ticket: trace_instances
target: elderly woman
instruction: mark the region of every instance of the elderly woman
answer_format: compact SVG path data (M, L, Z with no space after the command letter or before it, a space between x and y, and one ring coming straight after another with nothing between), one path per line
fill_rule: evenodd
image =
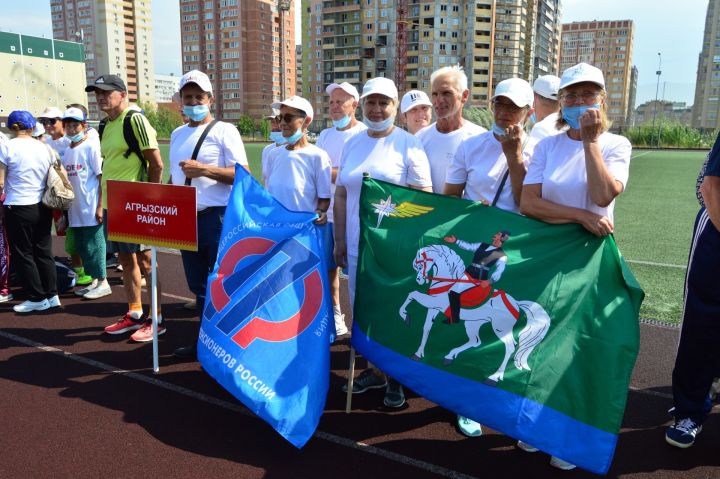
M545 138L537 144L522 189L521 208L522 214L554 224L577 223L596 236L606 236L613 232L614 223L613 216L615 198L622 193L628 180L631 146L628 139L608 132L606 96L603 73L597 68L583 62L566 70L561 77L558 95L561 105L560 117L555 125L559 129L567 129L564 133ZM553 456L550 465L567 470L576 467ZM529 452L538 451L533 446L519 442L518 447Z
M0 196L5 193L4 214L12 255L21 284L29 299L13 307L17 313L28 313L60 306L56 285L56 271L51 249L51 210L44 206L41 202L49 169L54 159L46 146L32 138L32 132L37 122L28 111L13 111L8 118L8 126L15 134L15 138L0 146Z
M360 230L359 219L359 201L363 175L366 171L373 178L426 191L431 191L431 180L428 160L419 139L394 125L398 107L398 91L393 81L387 78L379 77L368 80L365 84L360 98L364 122L368 129L356 135L346 143L341 157L334 206L335 230L335 259L339 267L348 267L350 300L354 304ZM401 407L405 402L404 393L401 386L395 381L388 382L384 376L372 369L367 369L354 381L353 394L363 393L369 389L386 388L384 404L389 407Z
M404 94L400 105L402 123L405 124L407 131L414 135L426 127L429 126L432 120L432 104L428 96L425 92L417 90L411 90Z
M498 83L491 101L494 122L491 130L468 138L461 142L447 171L444 193L450 195L490 204L509 211L518 212L523 181L531 154L531 147L524 129L532 108L534 93L529 83L519 78L509 78ZM482 432L480 424L466 417L458 416L458 427L463 434L472 437L480 436ZM451 316L449 324L459 323L460 299L459 292L451 290L448 296L450 302ZM444 239L464 249L474 249L478 244L459 240L451 234ZM499 270L500 275L482 279L492 283L498 280L503 271Z

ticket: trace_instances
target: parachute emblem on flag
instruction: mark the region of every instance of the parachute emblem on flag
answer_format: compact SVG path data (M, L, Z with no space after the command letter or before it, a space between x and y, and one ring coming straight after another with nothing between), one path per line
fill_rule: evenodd
M403 202L396 206L392 201L392 197L391 195L385 200L379 200L379 203L370 203L374 208L374 213L378 215L378 219L376 227L380 227L381 222L384 217L398 217L405 218L414 217L426 214L433 211L433 207L424 206L409 202Z
M551 319L542 306L532 301L518 301L502 290L493 289L486 297L490 298L480 304L462 303L459 317L464 323L468 338L467 342L449 351L443 359L443 364L450 365L463 351L481 346L479 332L483 324L490 323L498 339L503 342L505 349L504 359L496 372L490 375L485 382L494 385L503 379L507 364L513 355L516 368L520 370L530 370L528 358L536 346L542 342L549 328ZM412 358L420 361L425 355L425 349L434 320L438 313L447 314L450 305L448 293L451 289L464 292L480 286L480 282L471 278L465 273L466 267L461 257L446 245L431 245L419 249L413 263L416 274L416 281L420 286L429 282L430 286L426 293L415 291L410 292L399 310L400 317L409 325L411 319L406 309L413 300L428 310L423 328L421 343ZM513 330L517 323L521 311L525 313L527 320L526 326L519 332L517 345L513 335Z

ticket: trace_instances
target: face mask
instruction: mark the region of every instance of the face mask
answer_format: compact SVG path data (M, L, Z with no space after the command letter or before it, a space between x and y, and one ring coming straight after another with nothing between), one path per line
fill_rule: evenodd
M537 120L535 112L533 112L530 116L530 120L533 124L537 122Z
M378 122L369 120L367 117L363 117L363 122L371 131L380 132L386 130L392 126L394 122L395 117L390 117L383 121Z
M183 114L188 117L192 121L197 122L201 121L205 119L209 113L209 109L208 105L195 105L193 106L183 106Z
M333 120L333 126L338 129L342 129L349 125L351 121L351 117L350 116L346 116L339 120Z
M68 135L64 135L69 139L70 139L72 143L78 143L82 141L85 135L85 132L81 132L74 135L72 136Z
M600 104L596 104L588 106L586 105L567 107L562 107L562 117L568 124L572 129L580 129L580 124L579 117L589 109L600 109Z
M293 145L299 141L303 136L303 132L302 128L299 128L298 130L289 137L286 138L286 140L289 145Z
M282 144L286 143L286 139L282 136L282 132L278 131L272 131L274 132L270 132L270 140L277 144Z
M493 133L498 136L501 137L505 136L506 133L504 128L499 127L494 121L491 128Z

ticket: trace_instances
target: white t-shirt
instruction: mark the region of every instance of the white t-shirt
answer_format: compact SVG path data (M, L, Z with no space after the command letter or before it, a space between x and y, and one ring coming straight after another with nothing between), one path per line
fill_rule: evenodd
M447 133L442 133L437 130L437 123L432 123L415 134L421 141L428 158L430 164L433 192L439 194L443 193L446 180L446 172L451 163L457 149L461 142L466 139L487 131L486 129L471 122L463 119L463 126L457 130Z
M328 128L321 132L317 141L316 145L327 152L331 161L331 166L334 170L339 167L343 149L348 140L360 132L367 130L367 126L359 121L356 125L346 130L338 130L334 127ZM328 213L328 222L333 222L333 214L334 198L336 187L335 183L331 184L331 204Z
M100 176L102 172L102 158L99 143L88 138L75 147L67 149L62 161L73 189L75 196L68 211L69 221L69 226L76 227L94 226L98 224L95 215L96 210L100 200Z
M266 185L267 181L268 168L270 163L279 150L282 145L278 146L276 143L272 143L263 148L261 155L261 171L263 184Z
M9 139L4 133L0 132L0 144L6 143L10 140Z
M556 125L559 115L558 111L549 115L542 120L534 124L532 129L530 132L530 141L535 144L546 137L556 135L566 130L557 130Z
M469 199L473 201L486 201L491 204L499 188L503 177L508 168L506 158L501 145L492 132L486 132L470 138L461 143L450 166L447 171L447 184L465 184L463 198ZM509 174L496 205L498 208L519 213L519 206L515 201L512 191L511 179ZM532 155L532 144L525 138L526 143L523 150L523 161L527 166Z
M203 164L224 168L233 167L237 164L244 165L248 164L244 147L240 134L236 127L229 123L223 122L217 122L212 128L205 139L198 154L197 161ZM184 185L186 178L179 164L182 160L189 160L202 133L209 123L191 127L186 124L175 129L171 135L169 153L172 183L176 185ZM210 207L227 206L232 186L203 176L191 179L191 186L196 187L197 195L197 209L201 210Z
M609 218L613 221L614 200L608 207L600 207L592 202L587 184L587 175L583 142L578 140L573 140L566 133L546 138L539 142L535 148L532 162L525 177L524 184L542 184L542 198L561 205L584 209ZM606 132L599 136L599 142L604 162L610 174L625 187L629 174L629 167L632 148L630 142L624 137Z
M47 175L52 161L50 149L43 143L35 139L22 137L10 140L6 143L0 144L0 162L7 167L4 190L6 195L4 205L32 205L40 203L46 184Z
M330 160L326 152L314 145L308 144L307 146L294 150L289 150L284 146L279 147L268 165L267 191L287 209L293 211L305 211L314 212L317 207L318 199L330 199L331 169Z
M64 135L56 140L51 137L47 135L45 143L55 150L57 152L61 159L64 157L65 153L70 146L71 140Z
M359 219L359 204L363 173L369 173L372 178L404 186L430 187L432 185L428 160L426 155L418 138L397 127L385 138L372 138L366 133L358 134L348 141L344 149L337 178L337 185L345 187L347 193L346 204L346 238L348 255L358 256L358 246L360 230Z

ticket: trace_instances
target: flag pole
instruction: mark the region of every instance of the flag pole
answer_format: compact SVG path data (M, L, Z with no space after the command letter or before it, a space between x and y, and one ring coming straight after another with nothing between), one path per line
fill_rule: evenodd
M158 336L158 321L157 286L157 264L156 247L151 245L151 308L152 330L153 356L153 372L157 375L159 372Z
M348 373L347 393L346 398L346 407L345 411L348 415L351 411L352 393L354 382L354 374L356 354L355 348L351 346L350 353L350 359Z

